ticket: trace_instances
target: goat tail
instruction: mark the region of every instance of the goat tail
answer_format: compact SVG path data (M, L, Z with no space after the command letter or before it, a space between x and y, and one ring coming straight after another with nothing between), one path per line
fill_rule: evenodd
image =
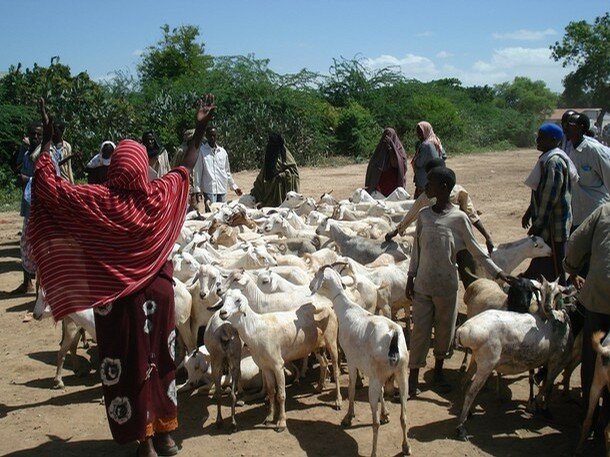
M389 347L388 358L390 366L396 367L400 360L399 346L398 345L400 332L394 328Z
M610 346L603 346L601 343L602 339L607 335L602 331L598 331L593 334L592 341L593 349L601 356L605 366L610 359Z

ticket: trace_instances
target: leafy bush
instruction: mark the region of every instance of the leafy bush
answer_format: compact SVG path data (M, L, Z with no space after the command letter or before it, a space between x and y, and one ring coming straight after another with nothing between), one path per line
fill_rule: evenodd
M355 157L361 157L365 155L370 155L376 146L381 134L379 126L369 111L356 102L350 102L347 107L340 110L338 120L336 131L336 137L337 151L341 154L346 154Z
M154 130L171 155L180 146L184 130L192 127L194 108L199 97L210 91L217 96L216 126L219 130L219 143L230 151L234 171L259 167L269 131L276 131L284 135L288 147L300 164L317 164L334 155L345 155L357 160L368 158L376 146L384 127L395 127L410 155L415 145L415 125L423 119L432 124L449 154L496 147L532 146L534 132L545 113L555 106L556 98L542 82L521 78L493 87L463 87L458 79L445 79L426 83L407 79L396 68L370 69L362 58L334 59L327 77L303 69L299 73L280 75L269 68L269 61L252 55L214 57L206 54L204 44L198 40L199 28L187 25L172 29L166 24L162 29L162 38L143 52L136 77L119 72L107 82L93 81L86 72L75 74L55 56L47 68L36 64L30 69L22 69L20 64L11 67L0 83L0 182L6 189L13 177L8 164L29 122L36 117L35 104L38 97L44 96L53 115L67 123L65 138L84 154L82 162L73 164L77 178L82 177L83 166L104 140L139 139L144 131Z

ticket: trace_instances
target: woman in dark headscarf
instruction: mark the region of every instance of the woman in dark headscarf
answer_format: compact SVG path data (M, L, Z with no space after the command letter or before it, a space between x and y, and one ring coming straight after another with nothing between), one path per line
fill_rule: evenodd
M285 146L283 137L279 134L275 133L270 133L265 153L264 164L255 181L253 188L250 193L255 199L259 207L275 207L280 205L284 200L289 191L299 191L299 172L295 161L292 155Z
M173 267L167 260L184 222L189 188L188 177L196 162L200 145L208 122L214 109L214 98L210 95L200 104L194 138L180 165L162 177L151 181L148 176L149 158L144 146L132 140L122 140L113 153L105 184L74 185L57 176L50 152L53 127L42 100L40 106L43 119L43 148L35 167L32 195L32 212L27 234L38 269L40 286L56 321L73 312L90 308L94 310L105 409L113 438L120 443L139 441L137 456L175 455L179 451L169 433L178 428L174 357L175 353L174 293L172 285Z
M380 192L385 196L390 195L396 188L401 187L406 188L407 158L404 148L395 130L391 128L386 128L383 132L382 136L369 162L367 169L365 183L365 189L370 193L376 190Z

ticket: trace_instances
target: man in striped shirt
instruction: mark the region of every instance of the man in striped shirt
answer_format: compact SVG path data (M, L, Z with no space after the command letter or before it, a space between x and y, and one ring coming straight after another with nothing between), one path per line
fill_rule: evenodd
M533 170L525 182L532 190L530 205L522 219L523 228L529 228L528 235L541 236L552 249L552 256L532 259L529 267L523 275L528 278L536 279L541 275L551 282L558 277L561 284L565 284L565 276L561 260L565 257L565 248L572 224L571 198L572 186L572 181L577 179L575 168L566 154L558 146L563 136L561 128L554 124L543 124L539 130L536 141L538 150L542 152Z

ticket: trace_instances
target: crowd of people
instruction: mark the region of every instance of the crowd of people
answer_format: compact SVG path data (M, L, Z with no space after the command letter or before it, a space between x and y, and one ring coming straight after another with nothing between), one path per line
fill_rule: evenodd
M18 177L24 188L21 213L24 219L21 241L23 281L16 293L33 292L35 279L43 288L56 320L76 310L94 307L102 382L111 432L118 443L139 441L138 456L174 455L178 450L170 434L177 426L177 405L175 379L172 267L167 259L183 223L190 195L201 195L207 204L225 202L230 188L238 196L244 194L231 175L228 152L218 144L218 129L211 125L215 97L208 95L200 102L194 129L185 131L182 145L171 161L153 131L144 132L140 143L132 140L105 141L85 169L89 185L75 184L70 160L78 156L63 137L65 126L49 117L42 99L40 103L41 122L31 124L17 160ZM531 198L520 222L529 235L540 236L552 249L551 257L533 259L522 277L574 284L580 291L578 309L571 318L574 334L583 332L582 375L583 399L587 400L596 356L589 341L597 330L610 330L610 156L608 148L586 134L590 128L588 116L567 110L560 125L542 124L535 141L540 154L524 184L531 189ZM409 396L418 396L420 369L424 368L433 330L434 381L443 392L452 389L443 372L444 361L451 356L458 312L458 280L467 288L476 278L477 264L498 280L510 282L514 279L489 258L495 246L466 189L456 183L456 175L445 163L447 157L443 144L428 122L420 122L414 130L419 141L411 162L415 187L414 204L401 222L385 236L388 242L415 221L416 227L405 295L413 300L409 368ZM299 191L299 170L280 133L270 133L262 166L250 192L260 207L280 206L289 191ZM407 184L408 156L395 129L386 128L369 162L365 178L365 190L386 196ZM472 227L483 235L487 250L478 245Z

